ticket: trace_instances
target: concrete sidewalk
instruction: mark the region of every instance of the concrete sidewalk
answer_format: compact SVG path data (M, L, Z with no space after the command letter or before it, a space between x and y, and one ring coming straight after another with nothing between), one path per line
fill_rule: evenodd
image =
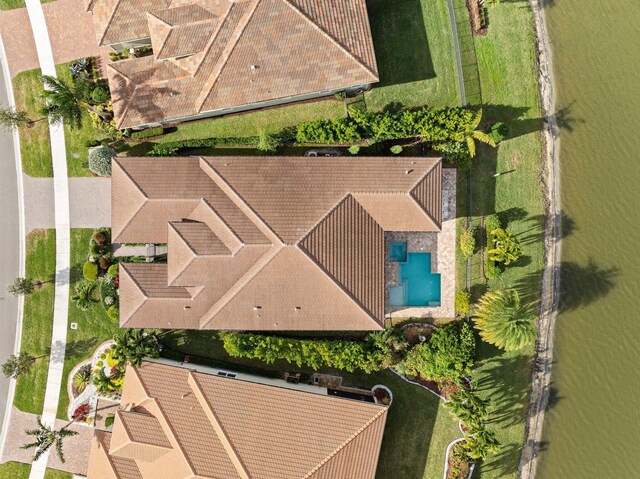
M70 228L88 228L109 227L111 223L111 178L69 178ZM43 228L55 228L54 187L54 180L50 178L33 178L23 173L25 189L25 213L26 231Z
M57 411L63 376L64 353L66 346L69 302L70 250L70 222L69 191L64 130L62 123L54 124L50 123L50 139L52 152L56 240L56 280L52 339L51 343L52 351L61 351L60 355L54 355L50 357L42 418L43 423L50 426L55 426ZM44 75L56 76L55 63L47 26L41 3L37 0L25 0L32 29L41 70ZM29 479L44 479L50 451L46 451L37 461L33 462Z

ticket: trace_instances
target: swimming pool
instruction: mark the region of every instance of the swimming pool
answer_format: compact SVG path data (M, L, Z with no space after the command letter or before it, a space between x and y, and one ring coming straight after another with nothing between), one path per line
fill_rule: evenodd
M395 262L407 262L407 242L390 242L390 261Z
M398 285L389 288L389 306L440 306L441 296L441 274L431 272L431 253L412 253L406 253L406 262L398 262L399 272Z

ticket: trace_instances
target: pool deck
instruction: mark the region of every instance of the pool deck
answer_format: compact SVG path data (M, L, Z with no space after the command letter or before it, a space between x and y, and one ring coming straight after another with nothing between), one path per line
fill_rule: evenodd
M451 318L455 317L454 301L455 297L455 262L456 240L456 169L443 169L442 189L443 199L443 214L442 231L438 233L412 232L389 232L385 234L385 250L386 262L385 273L386 295L386 308L385 313L388 318ZM389 287L398 285L398 263L391 262L389 256L389 248L390 242L407 241L407 252L431 252L431 272L441 273L441 306L437 307L389 306Z

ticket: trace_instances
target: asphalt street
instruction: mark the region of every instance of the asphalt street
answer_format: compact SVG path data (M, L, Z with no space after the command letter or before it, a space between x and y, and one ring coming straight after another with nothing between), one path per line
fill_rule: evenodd
M4 362L9 355L13 353L14 349L18 308L18 299L7 292L7 287L19 273L19 222L17 176L14 152L14 145L11 131L0 129L0 362ZM1 430L5 411L9 386L9 381L0 373L0 428ZM0 65L0 105L4 106L8 104L4 77L5 73Z

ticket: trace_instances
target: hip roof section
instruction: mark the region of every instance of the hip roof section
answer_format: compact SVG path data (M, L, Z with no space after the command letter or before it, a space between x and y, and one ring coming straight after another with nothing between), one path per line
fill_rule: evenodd
M385 231L440 231L441 218L441 160L432 158L384 158L226 157L222 158L117 158L113 160L112 203L113 242L168 244L168 264L124 264L120 282L121 324L127 327L180 327L204 329L266 330L373 330L383 328L385 299Z

